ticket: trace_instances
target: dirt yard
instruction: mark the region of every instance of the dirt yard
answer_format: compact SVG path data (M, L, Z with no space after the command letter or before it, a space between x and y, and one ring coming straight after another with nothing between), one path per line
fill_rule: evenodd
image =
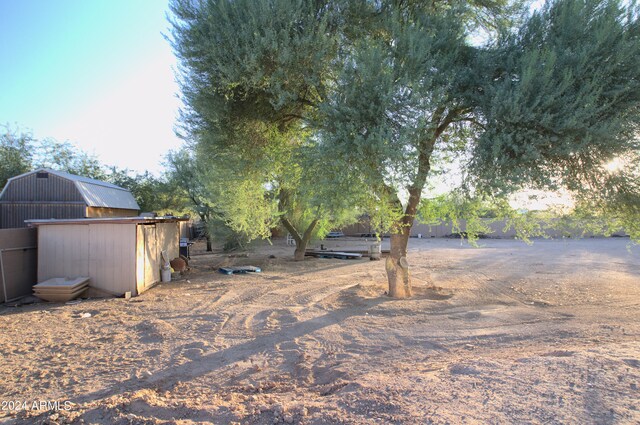
M392 300L385 296L384 262L363 260L309 259L303 263L292 262L292 249L279 240L274 246L255 247L246 257L199 253L192 258L190 273L182 280L159 285L137 298L88 300L73 304L37 304L0 308L0 401L0 422L17 423L263 424L286 423L314 424L337 423L360 424L508 424L515 423L640 424L640 246L628 247L629 239L607 239L536 241L533 246L509 240L484 240L482 248L472 248L454 239L412 239L410 257L416 295L411 300ZM228 264L261 265L263 273L227 276L215 272L218 266ZM367 247L361 239L325 241L326 247Z

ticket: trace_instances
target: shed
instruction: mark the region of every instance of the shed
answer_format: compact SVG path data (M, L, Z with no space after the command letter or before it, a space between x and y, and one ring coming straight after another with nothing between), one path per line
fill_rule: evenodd
M112 295L121 295L129 291L134 295L141 293L159 281L162 263L161 252L166 251L168 260L179 257L180 222L187 219L171 217L145 218L139 217L125 218L62 219L58 220L30 220L28 225L38 227L38 282L57 277L73 277L90 276L90 287L96 288Z
M129 191L121 187L102 181L53 170L43 168L10 178L0 194L0 228L12 228L27 227L24 220L43 219L70 219L100 217L126 217L138 215L139 206Z

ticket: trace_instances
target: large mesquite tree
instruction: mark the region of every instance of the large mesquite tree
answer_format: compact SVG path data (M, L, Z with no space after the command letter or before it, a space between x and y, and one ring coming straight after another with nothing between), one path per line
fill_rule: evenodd
M312 173L319 168L312 162L314 141L311 123L317 114L317 108L326 95L340 34L334 28L332 11L320 2L278 0L259 2L249 0L204 2L187 0L175 0L171 6L175 17L173 36L174 49L182 63L181 75L182 97L186 106L181 120L182 132L190 142L200 161L211 161L232 200L234 190L237 196L246 197L242 190L247 185L237 184L240 174L244 183L251 183L252 194L275 208L262 208L263 216L258 218L255 208L238 208L226 212L231 228L238 227L250 217L263 227L275 216L296 241L295 260L304 260L306 246L312 237L349 221L348 209L334 197L335 190L326 191L327 186L317 184L322 176ZM348 196L349 192L343 191L340 196Z
M174 46L183 63L183 91L188 113L184 120L190 132L205 140L217 140L217 149L231 145L246 158L283 143L289 147L304 131L318 158L345 172L324 176L323 185L352 181L375 206L376 219L391 233L391 253L386 262L391 297L410 297L411 282L406 255L411 228L435 160L453 152L464 162L467 180L476 193L487 191L505 193L518 188L567 188L586 201L610 209L614 199L625 217L638 216L638 168L634 162L614 176L604 173L604 164L617 156L638 157L638 107L640 103L640 51L638 11L617 1L565 0L550 1L541 11L519 18L517 4L499 0L421 2L408 0L384 1L175 0ZM233 137L258 123L275 130L256 137Z

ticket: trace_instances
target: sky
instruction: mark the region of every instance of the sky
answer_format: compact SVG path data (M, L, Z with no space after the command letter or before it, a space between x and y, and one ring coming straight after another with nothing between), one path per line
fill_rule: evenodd
M176 60L169 44L162 35L169 32L167 0L0 0L0 124L31 132L38 139L50 137L71 143L91 154L95 154L102 163L141 172L147 170L159 176L163 168L161 163L169 149L178 149L182 143L173 133L180 102L177 96L179 89L175 79Z

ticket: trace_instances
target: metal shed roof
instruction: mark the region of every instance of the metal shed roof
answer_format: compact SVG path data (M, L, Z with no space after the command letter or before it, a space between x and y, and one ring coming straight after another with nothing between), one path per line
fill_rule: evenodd
M130 191L116 185L106 182L51 169L42 168L10 178L5 186L4 191L11 181L31 174L42 172L46 172L68 180L72 181L85 201L87 206L136 210L141 210Z
M73 219L41 219L25 220L31 227L35 227L43 225L51 225L100 224L146 224L169 223L185 222L189 220L187 217L175 217L172 216L168 217L115 217L95 218Z

